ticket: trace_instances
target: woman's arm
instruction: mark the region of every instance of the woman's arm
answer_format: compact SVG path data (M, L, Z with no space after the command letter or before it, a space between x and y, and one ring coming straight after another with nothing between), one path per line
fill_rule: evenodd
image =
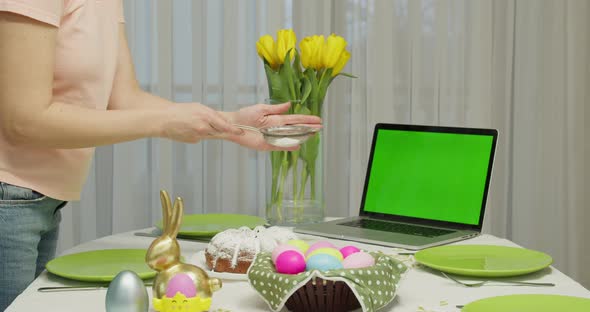
M125 29L122 24L119 31L120 35L117 70L113 89L109 104L109 110L129 110L160 109L163 115L177 105L186 109L192 108L201 110L216 118L220 118L230 123L240 123L256 127L274 126L286 124L310 124L318 126L321 121L318 117L299 115L281 115L288 111L289 105L254 105L243 108L236 112L220 112L198 103L174 103L143 91L137 81L125 33ZM219 138L228 140L249 148L260 150L284 150L286 149L272 146L265 142L260 134L249 132L244 132L232 126L232 128L222 132L212 133L200 138ZM164 123L165 137L175 137L178 133L170 133L176 128L170 126L176 122L172 118ZM291 147L287 150L293 150L299 147Z
M112 110L102 111L54 101L52 97L53 76L57 28L17 14L0 12L0 91L0 132L12 144L30 145L53 148L77 148L104 145L153 136L166 137L185 142L196 142L207 136L222 137L228 133L242 133L239 129L233 127L215 111L206 107L197 105L172 105L167 101L144 94L139 95L152 99L146 103L155 103L139 110ZM139 93L129 93L129 100L134 103L142 103L143 97L132 98ZM171 106L163 111L162 106Z
M149 108L168 110L175 105L186 107L198 107L231 123L239 123L256 127L264 127L288 124L307 124L314 127L320 127L321 119L315 116L297 115L282 115L289 110L289 105L266 105L260 104L245 107L236 112L219 112L197 103L189 103L177 104L145 92L140 88L136 78L132 60L127 43L124 26L122 24L119 31L120 35L118 63L116 76L112 94L109 104L109 109L118 110L139 110ZM239 129L232 128L224 133L203 137L204 138L222 138L252 149L263 150L294 150L299 147L281 148L272 146L265 142L260 134L249 132L241 133ZM173 129L165 125L165 129Z
M53 101L52 94L53 76L57 28L20 15L0 11L0 85L0 129L4 137L11 143L60 148L77 148L109 144L159 134L158 115L156 111L145 111L140 114L125 112L112 113L104 112Z

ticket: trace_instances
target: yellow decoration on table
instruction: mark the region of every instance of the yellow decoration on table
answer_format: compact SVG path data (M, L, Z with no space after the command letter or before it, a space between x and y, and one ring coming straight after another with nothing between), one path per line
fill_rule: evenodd
M188 298L178 291L175 296L171 298L165 297L161 299L153 299L154 309L157 311L165 312L182 311L188 311L197 312L208 311L210 307L212 298L201 298L198 296L192 298Z
M208 302L206 309L184 310L194 312L205 311L209 309L212 293L220 289L222 285L221 281L216 278L209 278L207 274L200 268L194 265L184 263L180 261L180 248L176 238L181 226L184 207L182 199L179 197L175 200L173 208L171 203L170 198L166 191L162 190L160 194L163 212L163 231L162 235L153 241L146 254L146 262L149 267L159 272L155 278L153 286L153 298L154 306L158 305L162 306L161 300L166 298L166 291L168 286L168 282L175 276L182 273L187 275L194 281L197 294L194 298L198 298L199 307Z

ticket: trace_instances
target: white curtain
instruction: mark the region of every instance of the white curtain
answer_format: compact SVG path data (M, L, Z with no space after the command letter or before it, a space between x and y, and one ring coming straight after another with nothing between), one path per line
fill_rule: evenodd
M144 88L169 99L185 102L198 101L227 112L260 101L268 94L264 73L254 45L260 35L273 34L280 28L294 28L299 38L307 35L336 33L347 38L352 57L346 71L358 76L356 80L338 79L330 89L324 114L325 194L329 215L344 216L358 213L373 126L378 122L484 127L498 128L500 134L485 222L485 231L552 255L558 268L590 288L590 273L583 266L590 262L590 248L584 240L590 236L585 180L590 176L584 162L589 145L585 138L588 131L584 116L590 97L590 4L587 0L552 1L522 0L345 0L201 0L149 1L125 0L126 26L139 80ZM71 203L64 213L60 250L109 234L152 226L161 216L157 190L164 189L185 199L188 213L229 212L262 215L265 201L265 153L253 152L226 142L208 141L191 146L157 139L147 139L134 142L99 148L81 202Z

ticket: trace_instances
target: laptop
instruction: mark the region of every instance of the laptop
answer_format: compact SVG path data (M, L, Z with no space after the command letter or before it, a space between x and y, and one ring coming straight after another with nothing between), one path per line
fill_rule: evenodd
M294 228L294 232L416 250L470 238L480 234L482 227L498 133L496 129L488 129L392 124L379 123L375 126L359 215L355 217L299 226Z

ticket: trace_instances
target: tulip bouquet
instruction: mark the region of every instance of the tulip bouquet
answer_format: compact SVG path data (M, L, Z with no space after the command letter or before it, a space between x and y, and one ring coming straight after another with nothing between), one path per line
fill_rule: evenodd
M354 77L341 71L351 56L345 48L347 44L344 38L333 34L325 38L321 34L303 38L299 44L300 52L296 47L297 38L293 30L278 30L276 42L271 35L261 36L256 44L258 54L263 61L268 84L270 103L291 102L290 114L309 114L321 117L323 103L329 86L336 77L341 76ZM321 149L320 135L318 132L307 140L298 151L286 152L287 151L271 152L270 159L272 175L270 200L267 204L267 218L269 222L277 224L314 222L313 218L319 219L323 218L323 197L319 189L321 182L321 169L318 165ZM283 206L289 206L294 212L293 216L283 216ZM320 213L305 214L302 209L311 207ZM309 220L302 219L305 215Z

